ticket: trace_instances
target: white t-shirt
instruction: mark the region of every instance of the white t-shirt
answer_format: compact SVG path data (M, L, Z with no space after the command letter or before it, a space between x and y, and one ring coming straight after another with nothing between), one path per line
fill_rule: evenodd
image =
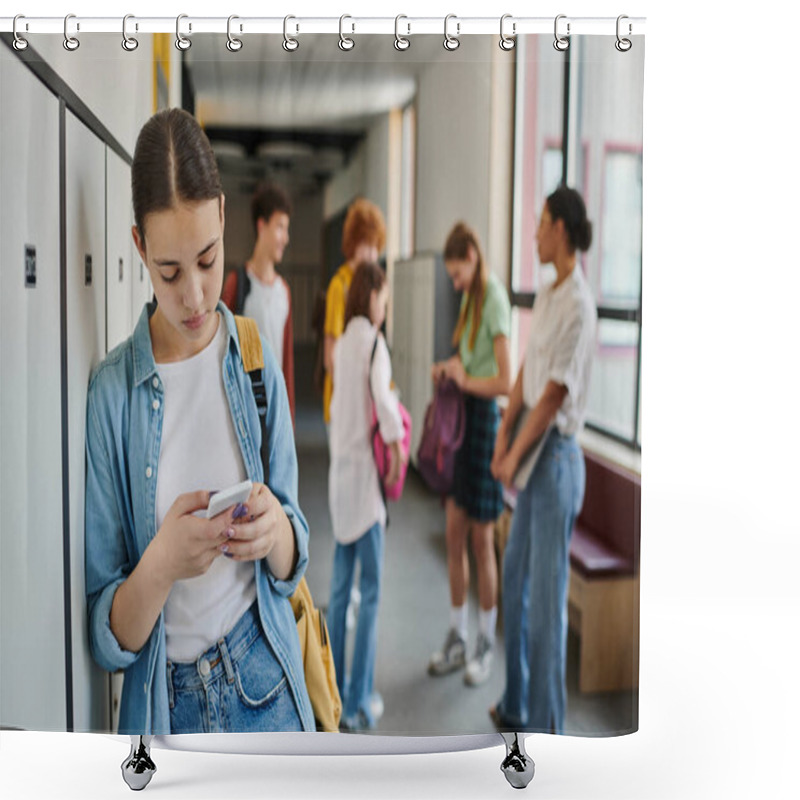
M278 274L271 285L264 283L248 268L247 273L250 279L250 290L245 300L242 314L255 320L260 332L266 338L279 365L283 368L283 341L285 327L289 312L289 298L287 284Z
M334 347L334 375L336 375L330 409L331 416L329 433L331 458L329 474L329 505L332 519L334 536L339 543L348 544L354 542L377 522L385 526L386 516L371 444L371 418L370 377L381 437L388 443L401 439L404 431L397 398L391 388L391 362L385 339L380 335L370 376L370 358L377 331L365 317L359 316L351 320Z
M216 335L205 349L191 358L178 362L156 365L163 388L163 417L156 492L156 521L158 530L177 495L202 489L221 490L247 478L225 392L222 375L222 362L227 341L224 321L220 317ZM255 571L253 562L234 562L220 554L205 574L174 583L164 608L167 658L177 662L192 661L231 630L240 617L256 599Z
M556 414L555 423L561 434L570 435L577 433L583 425L588 397L588 388L596 339L597 316L595 303L580 266L576 265L571 274L562 284L554 288L552 282L537 293L533 306L529 337L523 365L523 402L531 409L537 404L549 380L567 386L567 395Z

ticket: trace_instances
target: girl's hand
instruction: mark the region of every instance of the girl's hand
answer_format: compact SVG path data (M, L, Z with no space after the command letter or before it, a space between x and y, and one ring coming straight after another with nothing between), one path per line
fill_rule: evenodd
M499 427L491 462L490 470L495 479L498 479L498 472L501 463L508 451L508 435L502 422Z
M245 505L233 510L234 520L233 524L234 536L219 548L223 555L236 561L254 561L269 556L287 534L291 537L292 547L294 543L294 532L283 508L267 486L262 483L254 483L250 496Z
M435 387L439 382L445 375L445 362L437 362L432 365L431 370L431 377Z
M459 389L463 390L467 375L459 356L453 356L445 362L444 369L444 375L455 382Z
M404 463L403 455L401 450L400 441L391 442L389 451L390 455L390 461L389 470L386 477L386 486L393 486L400 478L402 464Z
M220 554L220 548L235 534L232 525L234 509L229 509L210 520L194 517L192 512L207 508L209 500L209 491L199 491L179 495L174 501L152 543L159 552L158 563L165 579L170 583L204 574Z
M493 472L496 479L500 481L506 487L511 488L515 474L519 466L519 459L513 453L513 451L509 451L499 462L497 466L496 473L494 469Z

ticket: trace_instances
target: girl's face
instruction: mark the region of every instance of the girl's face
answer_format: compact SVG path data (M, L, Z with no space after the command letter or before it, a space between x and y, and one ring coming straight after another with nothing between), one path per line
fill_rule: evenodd
M372 290L370 297L370 317L371 323L379 329L385 320L389 294L388 282L382 286L381 290Z
M143 222L144 236L133 226L133 237L141 258L147 267L158 303L156 311L151 319L151 330L154 352L158 351L167 360L182 360L199 352L210 342L217 330L216 306L221 294L224 265L223 235L224 229L224 195L219 198L195 202L179 202L173 208L148 214Z
M445 267L456 291L461 292L468 291L474 277L477 266L477 253L474 247L470 245L467 251L467 257L463 259L450 259L445 262Z
M378 249L376 244L368 242L360 242L356 247L351 262L354 267L362 263L376 263L379 255Z
M549 264L554 262L560 239L560 232L563 232L563 224L559 219L558 223L553 221L546 203L545 202L540 218L536 233L537 250L540 264Z

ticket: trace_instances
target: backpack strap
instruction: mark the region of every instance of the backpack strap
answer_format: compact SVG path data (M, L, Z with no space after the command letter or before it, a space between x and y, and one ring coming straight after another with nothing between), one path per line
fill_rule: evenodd
M236 268L236 286L235 307L234 311L239 314L243 313L244 303L246 298L249 294L251 287L251 282L244 264Z
M375 435L379 433L379 423L377 420L377 410L371 385L372 370L378 343L380 333L379 331L375 338L372 349L370 358L368 376L368 385L370 397L373 406L376 410L376 421L370 433L370 448L372 452L378 474L378 480L381 496L386 512L386 527L388 530L389 522L389 509L383 480L378 469L378 464L374 453L373 440Z
M269 445L266 425L267 403L267 396L263 376L264 362L262 345L257 325L253 319L236 315L235 319L244 369L248 373L256 403L261 427L261 457L264 473L264 484L268 486L269 478Z

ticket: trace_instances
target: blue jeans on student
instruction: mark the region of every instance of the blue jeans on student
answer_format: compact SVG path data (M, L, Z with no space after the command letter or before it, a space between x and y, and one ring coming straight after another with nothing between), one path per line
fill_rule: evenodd
M167 681L169 700L171 733L226 732L282 732L303 730L301 720L285 675L262 630L258 615L258 606L255 602L227 635L193 662L167 662Z
M335 549L330 601L328 611L329 632L339 691L343 701L342 722L355 723L361 710L372 728L375 724L369 702L373 689L377 642L377 621L384 548L384 529L377 522L353 543L344 545L337 542ZM345 679L346 614L352 588L356 559L360 564L360 585L361 599L349 683Z
M574 523L582 505L585 487L585 465L582 452L574 436L564 437L554 428L550 433L539 461L525 487L518 495L503 563L502 586L504 633L506 660L506 688L497 710L505 726L536 732L562 732L566 705L567 602L570 540Z

